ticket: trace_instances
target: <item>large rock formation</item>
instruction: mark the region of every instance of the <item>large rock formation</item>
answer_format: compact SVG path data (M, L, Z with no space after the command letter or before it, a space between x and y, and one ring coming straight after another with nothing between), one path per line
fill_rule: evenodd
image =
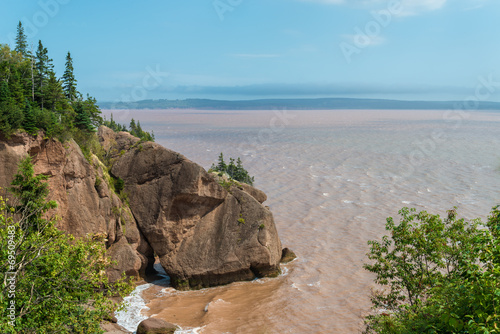
M152 142L142 142L125 132L116 133L102 126L98 133L108 165L112 166L110 175L101 161L94 155L88 162L76 143L72 141L63 144L55 140L45 139L40 135L33 137L23 133L15 134L10 139L0 137L0 187L7 187L15 174L19 161L28 154L34 157L35 173L49 175L50 199L56 200L59 205L55 213L61 218L59 228L78 237L91 233L106 234L108 254L119 263L108 271L111 280L117 280L123 272L137 276L151 269L156 255L176 288L184 289L205 287L278 274L282 250L271 212L261 204L267 199L264 193L250 186L233 182L219 181L216 176L207 173L203 168L179 154ZM118 179L124 180L124 189L120 200L110 185Z
M179 154L152 142L140 143L128 133L122 132L114 135L109 129L101 128L99 132L103 147L116 153L111 153L115 161L110 173L124 180L125 190L129 197L131 209L139 227L176 288L199 288L265 276L273 276L279 274L279 263L281 256L281 246L271 212L259 202L265 200L265 194L252 187L235 183L223 187L213 175L207 173L203 168Z
M63 144L55 140L44 138L42 133L35 137L30 136L25 133L13 134L10 138L0 137L0 187L7 188L17 170L17 165L24 156L31 155L35 166L35 173L49 175L49 199L54 200L58 203L58 208L51 214L56 214L60 218L57 227L77 237L82 237L88 234L102 234L106 236L106 242L112 260L118 262L109 271L109 277L113 281L121 277L122 271L131 276L138 276L145 273L149 258L153 258L153 252L149 245L138 229L132 214L129 209L111 189L105 179L103 166L95 156L92 165L86 160L79 147L73 140Z

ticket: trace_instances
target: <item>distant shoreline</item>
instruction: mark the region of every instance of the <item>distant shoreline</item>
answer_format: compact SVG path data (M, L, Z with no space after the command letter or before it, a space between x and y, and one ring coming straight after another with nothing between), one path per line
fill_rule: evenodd
M170 109L218 110L463 110L467 111L480 110L500 111L500 102L480 101L408 101L402 100L368 99L342 98L318 98L316 99L275 99L241 100L232 101L226 100L197 99L175 100L168 100L164 99L154 100L144 100L133 102L102 102L98 103L101 108L110 110L119 109L151 109L155 110Z

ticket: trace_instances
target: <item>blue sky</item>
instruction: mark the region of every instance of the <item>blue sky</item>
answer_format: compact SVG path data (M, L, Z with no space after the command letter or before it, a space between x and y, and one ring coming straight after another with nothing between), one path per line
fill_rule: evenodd
M71 50L80 91L91 94L101 101L198 98L235 99L314 97L356 97L431 100L464 99L474 93L481 80L489 81L492 94L487 99L500 102L500 0L199 0L183 1L161 0L134 1L126 0L83 1L71 0L2 0L0 7L0 43L11 44L18 20L23 22L30 41L36 46L40 38L54 60L58 76L63 74L65 53Z

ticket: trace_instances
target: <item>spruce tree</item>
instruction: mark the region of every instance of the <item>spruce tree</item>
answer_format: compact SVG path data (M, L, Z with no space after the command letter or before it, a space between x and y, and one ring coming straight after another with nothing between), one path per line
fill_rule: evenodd
M78 128L85 131L89 132L93 132L95 131L94 127L93 127L89 116L85 109L82 101L78 101L76 104L75 108L76 116L74 121L74 125Z
M47 81L47 85L45 90L45 94L46 104L47 108L53 111L56 111L56 107L65 97L60 81L56 78L55 73L51 72L49 74L49 78Z
M44 108L44 104L47 81L53 71L52 59L49 58L47 48L44 47L41 41L39 41L38 48L36 52L36 61L35 65L36 73L35 77L36 93L37 99L42 109Z
M17 29L16 42L15 52L16 51L21 53L25 56L29 55L28 54L28 47L27 38L24 32L24 28L22 25L21 21L19 21Z
M137 127L134 119L132 118L129 126L130 130L129 133L135 136L136 136Z
M22 125L28 134L34 135L37 133L38 129L36 126L36 120L33 109L27 99L25 103L24 114L24 119Z
M11 96L10 91L8 85L6 81L1 81L0 84L0 102L4 102L10 100Z
M65 70L62 78L63 86L64 91L67 98L71 101L76 100L77 96L76 84L77 82L74 75L73 61L70 52L68 52L66 57Z
M226 172L227 168L227 166L224 160L224 157L222 152L221 152L218 159L219 161L218 160L217 170L221 172Z

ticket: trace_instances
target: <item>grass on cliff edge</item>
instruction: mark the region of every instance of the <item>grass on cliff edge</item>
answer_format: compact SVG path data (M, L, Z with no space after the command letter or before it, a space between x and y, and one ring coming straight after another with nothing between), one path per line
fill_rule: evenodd
M14 197L13 203L0 196L0 275L2 292L0 296L0 333L103 333L100 327L101 320L109 318L117 306L108 298L114 296L123 296L131 292L132 287L123 280L113 284L109 283L105 271L110 262L105 253L104 236L90 236L78 240L56 229L56 219L44 219L46 212L56 207L56 202L46 200L48 190L44 175L34 176L33 166L29 157L21 162L10 191Z

